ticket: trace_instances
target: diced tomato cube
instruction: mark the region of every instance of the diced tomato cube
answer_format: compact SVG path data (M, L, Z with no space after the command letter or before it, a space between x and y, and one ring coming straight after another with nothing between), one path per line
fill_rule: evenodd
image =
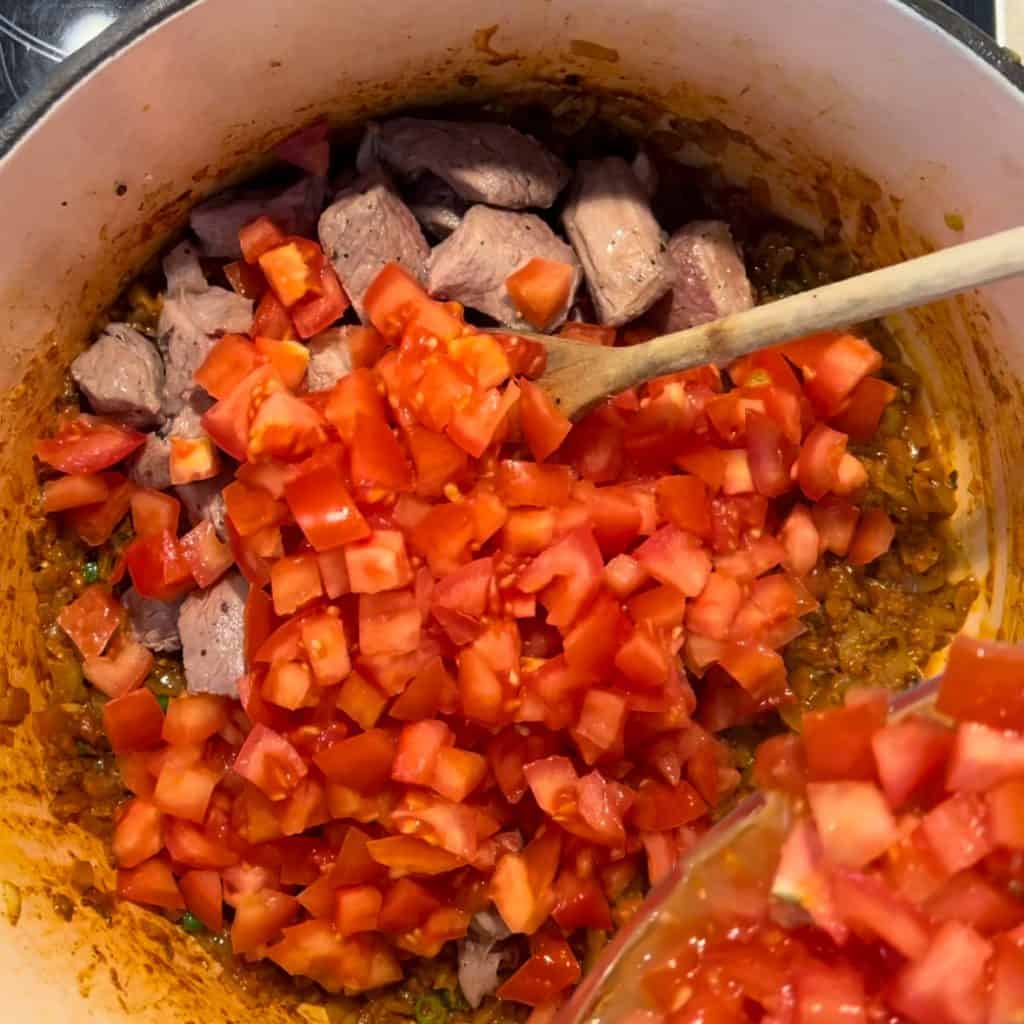
M213 525L208 519L204 519L197 526L180 538L179 546L193 578L200 587L209 587L231 567L235 559L230 547L220 540Z
M538 330L547 330L555 319L563 315L570 302L573 281L577 271L568 263L534 257L506 279L505 286L519 314Z
M109 700L103 705L103 727L112 748L117 753L152 749L161 743L164 718L162 710L153 692L143 688Z
M986 795L986 800L991 837L994 844L1007 849L1024 851L1024 780L1015 779L995 785Z
M236 757L233 767L235 772L250 781L272 800L283 800L308 773L306 762L294 747L282 736L264 725L257 723L253 727Z
M875 761L872 749L873 736L885 724L888 712L888 700L883 692L860 704L805 713L802 720L801 729L806 753L809 778L816 781L840 781L852 779L871 780L875 779Z
M926 814L920 826L923 834L942 865L949 874L969 868L985 857L992 850L992 839L989 831L986 806L983 800L975 794L959 793L944 801Z
M57 618L58 623L71 639L83 657L89 657L101 655L120 624L123 614L120 604L112 595L108 587L100 584L92 584L83 590L81 594L61 611Z
M117 820L112 841L112 848L118 866L123 869L133 868L159 853L163 848L164 843L162 831L163 813L149 801L135 797L124 807Z
M438 720L427 720L405 725L400 734L391 773L393 780L415 785L429 786L433 777L438 753L444 747L453 744L453 737L448 725Z
M979 640L960 635L953 642L937 700L937 709L959 721L975 721L1000 729L1024 730L1024 688L1019 684L1024 675L1024 649L1011 645Z
M913 795L940 776L953 744L953 732L940 723L922 716L911 716L889 724L874 733L871 742L879 779L891 806L898 809Z
M120 869L117 874L117 892L119 897L136 902L171 910L185 909L185 902L169 865L161 858L152 858L131 869Z
M395 755L395 739L391 733L383 729L371 728L365 732L333 744L314 755L314 761L327 778L350 787L365 795L380 792L389 783Z
M523 432L532 454L537 461L541 462L558 449L569 433L573 424L557 409L552 400L541 388L526 379L519 381L520 391L520 414Z
M412 582L412 572L406 551L405 541L402 532L395 530L372 530L365 539L348 544L345 549L345 559L350 589L355 594L374 594L407 586Z
M854 868L863 867L885 852L897 837L896 823L882 793L876 786L867 782L813 782L808 784L807 793L812 814L827 855L835 863Z

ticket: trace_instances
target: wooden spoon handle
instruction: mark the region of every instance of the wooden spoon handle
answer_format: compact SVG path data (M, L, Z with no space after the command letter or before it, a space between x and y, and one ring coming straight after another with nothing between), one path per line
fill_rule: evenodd
M819 331L847 326L908 308L915 307L998 280L1024 273L1024 227L1019 227L763 305L708 324L669 334L625 350L616 368L615 390L621 390L647 379L709 363L723 365L766 346Z

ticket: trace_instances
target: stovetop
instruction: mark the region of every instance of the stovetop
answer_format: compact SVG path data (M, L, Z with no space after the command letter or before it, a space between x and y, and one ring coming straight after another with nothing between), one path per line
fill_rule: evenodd
M0 116L28 92L41 84L56 65L95 36L123 13L141 4L142 0L0 0ZM996 34L996 5L1010 0L947 0L948 4L970 18L992 35Z

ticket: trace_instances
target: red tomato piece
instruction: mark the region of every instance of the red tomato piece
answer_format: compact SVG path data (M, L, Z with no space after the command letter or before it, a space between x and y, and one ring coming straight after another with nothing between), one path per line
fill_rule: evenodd
M185 908L185 902L169 865L161 858L153 858L131 869L119 869L117 875L117 892L119 897L135 902L171 910L180 910Z
M83 473L60 477L43 483L43 498L42 505L44 513L51 514L73 508L92 505L103 502L109 494L110 488L105 477L97 474L87 474Z
M482 783L487 771L487 762L480 754L450 746L446 746L438 750L429 786L451 802L461 803Z
M119 868L130 869L157 855L163 848L164 843L162 834L163 816L160 810L147 800L134 798L122 809L117 820L112 841L112 849Z
M294 747L282 736L264 725L257 723L253 727L236 757L233 767L234 771L251 782L272 800L283 800L309 772L306 762Z
M534 327L542 331L548 329L554 320L563 314L569 303L576 270L570 264L534 257L505 280L505 287L518 313Z
M995 846L1017 851L1024 850L1024 780L1014 779L995 786L985 795L991 837Z
M660 782L646 781L636 790L636 800L630 811L632 821L637 828L646 831L664 831L682 826L703 816L709 810L706 803L688 782L682 781L674 788Z
M66 417L61 420L54 435L36 442L33 453L42 461L65 474L92 474L108 468L121 461L144 443L145 435L101 418L80 413L77 417Z
M307 553L279 559L271 567L271 589L275 613L280 616L290 615L311 602L322 596L323 592L318 562L315 555Z
M323 253L316 244L303 239L290 239L261 253L258 258L258 263L269 285L283 306L290 307L312 290L319 287L319 272L324 260Z
M129 511L131 499L137 488L133 482L123 477L120 473L110 472L102 474L109 491L103 503L70 509L65 512L66 521L86 544L92 547L102 546L110 538L119 524Z
M245 335L228 334L218 339L194 375L196 382L215 399L226 399L239 384L263 362L260 352Z
M855 781L813 782L807 785L807 794L812 814L828 858L835 863L854 868L861 868L882 854L897 838L896 823L881 791L871 783Z
M439 497L448 484L457 482L468 466L468 458L465 452L443 435L434 433L424 427L412 426L406 432L406 440L416 473L415 492L425 497Z
M874 780L875 776L875 763L872 747L873 737L885 723L888 711L888 701L885 693L877 693L865 702L850 706L805 713L801 725L809 776L812 781Z
M220 780L220 773L201 764L183 767L169 760L160 771L154 792L153 803L166 814L200 824L204 821L214 789Z
M119 697L140 686L150 672L154 662L154 656L148 649L134 641L124 640L113 644L107 654L91 656L84 659L82 667L84 676L98 689L109 697Z
M201 587L209 587L231 567L235 559L230 547L220 540L211 522L205 518L192 530L181 538L179 542L181 553L196 583Z
M951 730L929 718L914 715L891 723L875 732L871 741L878 777L892 807L898 809L911 797L936 780L941 774L953 745L953 734Z
M258 262L260 256L271 249L282 244L286 237L279 227L267 216L260 216L243 226L239 232L239 241L243 256L247 263L254 264Z
M325 442L326 434L322 416L308 404L281 389L269 394L260 404L249 429L246 456L251 462L269 458L292 462L305 458Z
M957 793L929 811L924 817L919 828L944 869L950 875L971 867L990 853L992 849L992 838L989 829L985 802L974 793Z
M540 463L558 449L572 429L572 423L557 408L552 400L544 391L528 380L522 378L519 382L520 392L520 414L523 433L535 459Z
M323 552L366 537L371 529L342 481L338 470L325 463L308 469L285 486L285 495L288 506L307 539L316 551Z
M272 941L295 916L298 910L298 903L294 898L278 891L265 889L245 894L237 901L231 931L231 946L236 956L252 953Z
M343 937L367 931L373 931L377 929L383 898L379 889L373 886L362 885L339 889L336 895L335 925L339 934Z
M852 441L863 443L871 440L875 435L885 409L898 396L898 388L891 384L876 377L869 376L863 379L851 392L847 401L840 411L831 417L830 424L834 429L847 434Z
M540 593L541 600L548 609L548 622L562 630L571 625L599 588L603 571L603 560L591 529L581 528L572 531L530 562L518 577L517 586L526 593Z
M117 754L133 751L151 750L161 742L164 716L156 697L147 689L137 689L124 695L107 701L103 708L103 727L112 748Z
M846 966L832 966L810 959L800 967L795 981L796 1001L796 1019L802 1024L825 1024L829 1021L842 1021L846 1024L867 1024L866 1000L862 976L855 970Z
M206 926L211 932L216 934L222 931L224 922L223 909L223 897L221 877L215 870L192 870L183 875L179 882L181 892L188 910Z
M404 654L418 649L423 617L411 591L405 590L375 594L362 594L359 598L358 614L360 651L365 655L387 655Z
M543 466L534 463L511 460L504 460L499 463L496 481L497 493L504 503L511 507L545 507L565 505L569 500L573 474L568 467L555 465Z
M581 976L581 969L565 939L553 931L538 933L531 942L531 957L500 988L497 993L499 998L522 1003L532 1006L542 1006L548 1003L563 990L575 984Z
M275 369L269 365L258 366L230 391L226 398L219 401L203 415L201 422L204 430L217 445L238 461L245 461L248 455L251 415L254 408L268 396L282 390L284 385Z
M374 594L407 586L412 583L413 577L402 533L396 530L372 530L366 538L357 542L349 543L345 549L346 568L351 592L359 594Z
M123 614L120 603L112 596L108 587L101 584L92 584L84 589L80 595L60 612L57 622L73 642L83 657L94 657L102 654L120 624Z
M848 550L848 558L851 565L858 566L865 565L873 561L889 550L896 531L895 525L885 511L880 508L871 508L863 511Z
M804 389L816 409L826 417L839 411L854 390L867 376L876 372L882 366L882 356L865 340L845 333L837 336L827 344L810 365L806 366Z
M905 966L896 977L890 999L893 1008L915 1022L942 1024L982 1024L985 1019L985 967L992 954L992 946L967 925L956 922L946 922L935 934L923 956Z
M379 490L401 492L411 490L413 483L411 470L405 455L396 437L385 421L376 417L358 416L356 423L350 455L350 465L353 484L372 493Z
M314 755L314 761L327 778L350 787L365 795L379 792L389 784L395 756L395 738L391 733L381 729L373 728L360 734L333 744Z
M316 282L308 295L297 302L291 310L294 327L300 338L309 339L321 333L341 318L350 305L350 301L333 266L325 260L319 268Z
M439 720L427 720L405 725L400 734L391 773L393 780L414 785L429 785L433 777L438 753L443 747L452 745L454 738L448 726Z
M448 714L455 709L458 693L455 681L445 668L441 659L434 657L418 671L410 684L391 706L389 713L392 717L400 721L416 721L435 716L440 710Z
M306 346L296 341L256 337L254 344L256 351L276 370L287 387L294 390L300 388L304 380L310 359L310 352Z
M246 298L254 300L259 300L267 290L267 282L258 266L247 263L243 259L228 263L222 269L232 290Z
M452 315L444 305L431 299L417 281L397 263L388 263L371 284L363 299L366 314L374 326L385 338L396 339L404 333L413 331L445 341L460 336L465 326L458 317Z
M642 567L652 576L661 582L674 587L687 597L696 597L704 588L711 570L711 559L698 540L674 526L670 525L661 528L636 549L634 556Z
M474 396L456 412L447 428L447 432L452 441L475 458L479 458L494 440L510 411L518 404L520 392L516 382L509 382L503 392L493 388Z
M377 862L388 868L393 877L400 877L405 874L416 874L431 875L446 873L464 864L462 859L445 850L417 838L402 835L373 840L367 844L370 854Z
M309 666L303 662L281 660L273 663L263 681L260 694L269 702L287 710L296 710L306 704L312 690L312 676Z
M420 883L408 878L400 878L389 887L384 895L378 918L378 926L384 931L398 933L408 932L422 925L433 912L441 908L441 903L431 891Z
M846 452L847 437L822 423L817 423L803 442L796 465L797 479L805 495L813 501L817 501L836 488L839 483L839 466Z
M996 728L1024 730L1024 688L1019 684L1024 675L1024 649L1009 645L975 639L960 635L953 641L937 699L938 710L959 721L976 721Z

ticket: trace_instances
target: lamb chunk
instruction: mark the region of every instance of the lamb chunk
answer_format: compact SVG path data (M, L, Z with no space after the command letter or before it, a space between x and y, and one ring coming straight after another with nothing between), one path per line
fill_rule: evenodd
M429 247L415 218L386 177L376 171L361 177L351 186L341 191L319 219L319 238L359 316L364 319L363 296L382 267L390 261L397 261L419 280L424 279Z
M180 291L165 298L158 325L159 343L165 354L166 384L163 400L163 412L169 416L179 413L195 389L194 374L214 344L214 334L218 332L243 333L250 329L252 321L252 301L221 287L208 287L201 291Z
M426 171L444 180L467 201L514 209L551 206L568 181L569 173L565 165L536 139L507 125L489 123L455 122L407 117L400 117L370 128L361 148L359 158L364 168L376 158L404 179L413 179Z
M109 325L98 339L74 360L71 366L71 376L95 412L114 416L128 424L142 428L153 427L161 422L161 402L164 386L164 367L159 353L152 343L137 331L122 322Z
M655 320L662 331L675 331L710 322L730 314L751 308L754 304L753 292L743 263L727 224L721 221L697 221L684 226L672 235L668 244L668 254L672 262L674 279L670 293L659 306Z
M173 293L184 292L200 292L208 287L200 262L199 254L195 246L187 241L180 243L165 256L162 264L167 284L167 291Z
M443 180L431 174L423 174L414 184L409 194L409 207L427 235L438 240L442 240L449 236L459 225L468 208L468 204Z
M128 460L128 477L139 486L158 490L165 490L171 486L169 463L170 446L167 439L158 434L147 434L145 442Z
M326 180L320 177L311 176L303 178L285 190L275 193L261 193L225 194L193 208L190 217L190 226L201 242L205 256L236 259L242 257L238 237L239 229L263 214L273 219L286 234L312 235L326 198Z
M306 385L310 392L330 389L352 370L351 357L347 339L349 332L355 328L343 326L328 329L311 339L308 344L310 359L306 374Z
M525 328L531 326L518 315L505 286L507 277L535 257L571 264L574 269L573 283L566 305L546 328L551 329L562 323L572 303L580 277L579 264L572 249L555 235L543 220L532 214L498 210L479 205L470 208L459 227L432 251L428 279L428 290L434 296L454 300L488 315L507 326Z
M187 689L191 693L211 693L237 698L237 683L245 671L244 644L244 610L249 588L240 574L231 572L208 589L190 594L183 600L178 619Z
M221 474L214 478L176 486L175 490L185 509L186 514L192 527L205 519L209 519L222 541L226 536L226 507L222 493L223 489L231 482L232 473Z
M627 162L617 156L602 159L580 161L573 193L562 214L563 223L584 270L590 294L602 323L617 326L633 320L652 306L672 285L672 265L666 253L662 233L652 214L645 191Z
M132 639L153 651L158 652L176 651L181 649L181 643L178 631L178 619L181 602L167 602L144 597L131 587L122 596L121 601L127 613L129 633Z

